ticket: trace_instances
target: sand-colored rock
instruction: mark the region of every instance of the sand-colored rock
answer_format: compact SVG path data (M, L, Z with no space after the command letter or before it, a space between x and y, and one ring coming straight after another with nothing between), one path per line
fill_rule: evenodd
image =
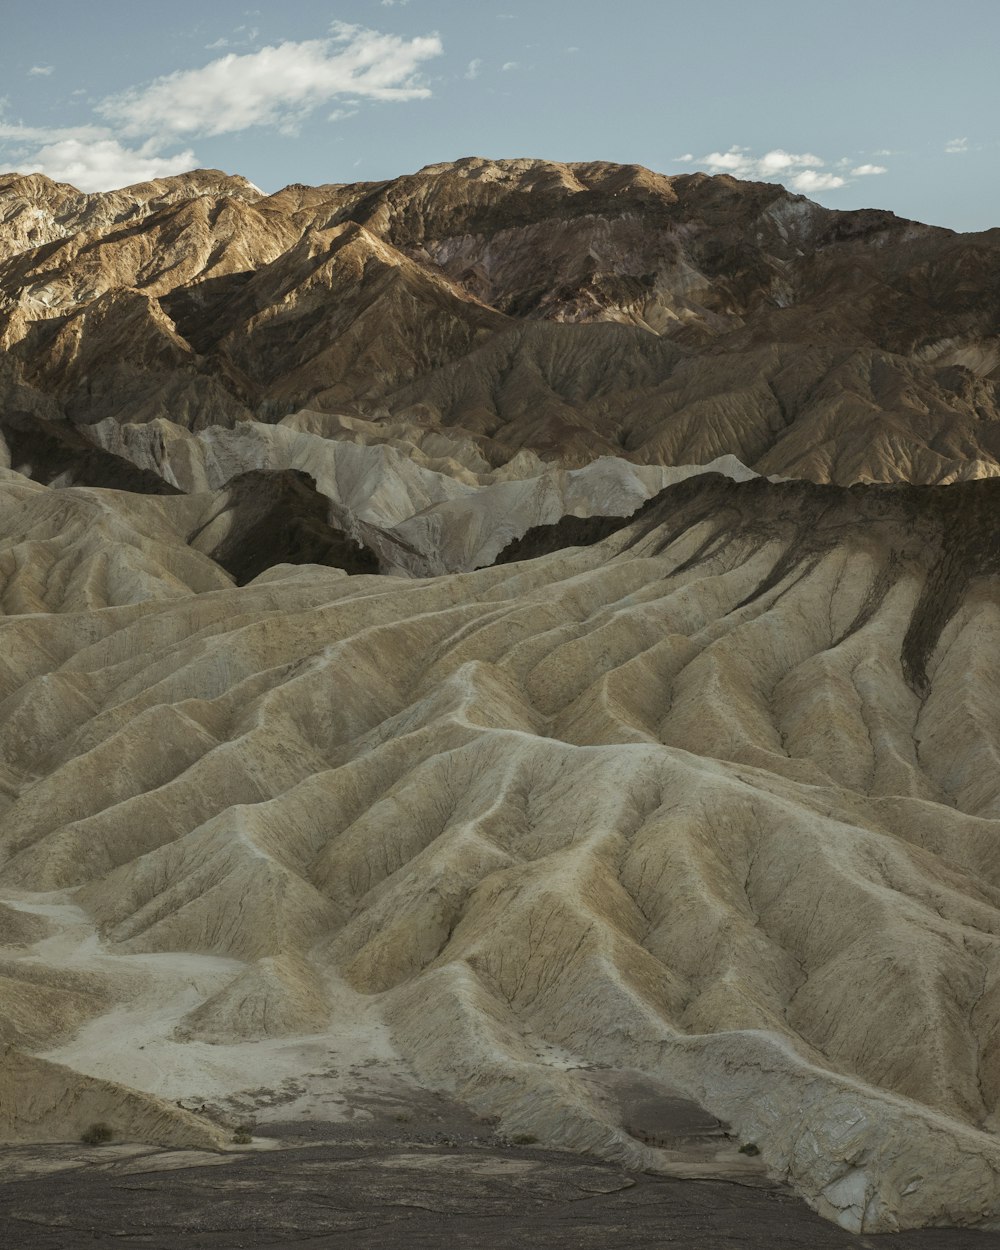
M0 1052L0 1142L79 1141L92 1126L105 1123L117 1139L167 1146L201 1149L221 1149L227 1138L215 1125L156 1098L108 1081L96 1080L8 1047Z
M995 484L856 490L701 474L671 486L628 517L574 518L574 547L543 524L522 537L538 558L434 578L372 576L280 562L242 587L177 534L179 510L202 516L210 495L145 498L108 491L46 488L9 474L5 525L25 579L54 542L81 570L11 584L0 634L0 876L6 908L50 916L59 933L11 932L0 997L24 990L24 967L100 977L96 999L50 977L51 1037L36 1009L31 1050L98 1082L129 1076L135 1088L195 1097L255 1048L287 1065L345 1028L360 1059L384 1026L416 1077L501 1118L505 1130L654 1169L666 1162L594 1083L593 1070L625 1070L679 1090L725 1121L824 1215L865 1231L1000 1218L1000 1063L1000 883L995 660L999 625ZM77 1129L62 1085L16 1113L43 1135ZM92 523L74 532L74 507L102 518L103 580L87 562ZM168 1132L142 1101L130 1133ZM145 1066L133 1048L140 1035L163 1060Z
M418 433L412 425L377 425L303 410L274 425L246 421L231 429L213 427L194 433L168 421L124 425L108 419L92 429L93 442L105 452L187 493L219 492L238 475L255 472L270 474L291 470L308 475L331 506L330 515L339 527L376 552L382 572L422 575L467 571L490 564L512 540L522 537L531 527L553 523L565 516L627 516L669 484L703 472L717 472L742 481L755 475L733 456L723 456L706 465L640 466L620 457L603 457L577 470L563 470L525 452L496 470L478 456L473 440L458 440L438 431Z

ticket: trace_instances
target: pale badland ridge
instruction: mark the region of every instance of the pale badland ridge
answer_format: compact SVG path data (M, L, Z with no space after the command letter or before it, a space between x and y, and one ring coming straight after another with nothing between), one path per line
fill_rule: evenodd
M619 1089L677 1090L729 1124L740 1141L827 1217L864 1231L1000 1219L1000 666L998 232L965 237L877 212L834 213L775 186L694 175L669 179L636 167L466 160L381 184L287 188L273 196L212 170L91 197L39 177L0 176L0 1043L0 1138L72 1139L97 1118L142 1141L222 1146L225 1130L198 1109L250 1106L248 1089L291 1090L281 1108L335 1116L356 1064L448 1092L517 1133L656 1170L682 1167L674 1153L631 1121Z

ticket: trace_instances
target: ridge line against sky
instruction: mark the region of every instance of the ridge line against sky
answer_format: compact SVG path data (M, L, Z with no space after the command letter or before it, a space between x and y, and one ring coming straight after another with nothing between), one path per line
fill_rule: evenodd
M997 188L996 74L975 72L1000 35L1000 8L974 0L954 0L947 24L925 0L842 1L838 22L785 0L707 0L695 7L666 0L620 0L613 24L598 3L540 0L520 10L514 0L487 9L447 0L357 0L337 5L301 0L292 14L245 7L244 0L217 0L208 14L201 2L178 0L167 12L142 14L124 0L105 0L94 15L64 0L42 7L17 0L0 57L5 85L0 101L0 170L45 173L87 191L106 190L207 165L242 174L269 192L291 181L321 183L386 178L464 155L634 162L671 174L696 170L777 182L835 208L877 207L962 230L992 227Z

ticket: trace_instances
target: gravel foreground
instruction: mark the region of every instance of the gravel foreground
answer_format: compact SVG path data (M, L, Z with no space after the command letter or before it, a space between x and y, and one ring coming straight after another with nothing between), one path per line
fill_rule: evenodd
M365 1140L336 1140L346 1126L314 1126L323 1144L309 1144L296 1124L297 1138L275 1143L280 1147L227 1155L121 1147L86 1150L70 1146L22 1147L0 1155L0 1244L10 1250L74 1250L78 1247L160 1250L300 1250L438 1247L538 1248L576 1250L669 1247L678 1250L876 1250L989 1250L1000 1245L1000 1233L937 1229L878 1236L854 1236L819 1218L788 1191L761 1176L747 1179L681 1179L647 1175L579 1156L451 1134L371 1135Z

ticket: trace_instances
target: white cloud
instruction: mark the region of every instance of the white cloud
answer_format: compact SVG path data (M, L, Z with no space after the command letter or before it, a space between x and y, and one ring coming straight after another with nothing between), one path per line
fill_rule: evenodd
M31 67L28 71L28 76L51 76L55 68L51 65L44 66L40 65L36 65Z
M804 193L825 190L836 189L844 186L846 179L836 174L818 172L812 169L808 169L791 177L790 186L794 189Z
M944 148L945 153L952 154L958 154L967 152L969 148L969 140L965 137L949 139Z
M104 191L155 178L186 172L198 164L193 152L188 150L169 156L157 155L144 148L136 150L124 147L114 138L93 139L65 138L43 145L28 159L4 167L4 172L43 173L57 181L69 182L82 191Z
M687 153L674 159L676 163L688 163L693 162L695 158L692 153Z
M108 190L153 178L179 173L197 166L197 158L190 147L173 151L192 137L228 134L254 126L273 126L287 133L324 104L337 104L326 116L332 123L355 115L362 100L400 101L424 98L432 94L419 75L424 62L444 52L438 35L407 39L336 21L327 38L281 44L240 55L229 53L196 70L180 71L100 101L95 109L103 124L68 127L40 127L4 120L7 101L0 97L0 169L43 173L57 180L71 182L84 191ZM232 37L235 43L256 39L256 27L237 26ZM48 67L35 67L29 72L48 73Z
M759 173L766 175L783 173L787 170L801 167L810 168L820 168L825 163L822 159L810 153L792 154L780 149L776 149L765 153L758 163Z
M204 45L207 50L214 50L234 46L243 46L253 43L259 34L259 28L242 24L234 28L232 38L220 37L210 43Z
M862 164L851 169L852 176L865 176L880 175L887 172L887 167L876 164Z
M106 127L87 125L72 127L37 127L27 126L20 123L7 123L0 120L0 145L9 146L11 142L22 144L50 143L67 140L94 141L109 137L111 133Z
M773 149L756 158L747 148L735 145L725 152L713 152L702 158L700 163L713 172L728 172L743 178L764 178L789 174L795 171L821 168L825 163L821 158L810 152L798 154L788 152L783 149Z
M465 79L474 80L479 76L482 64L481 58L474 58L469 63L465 75Z
M794 190L804 193L836 189L846 185L847 179L838 173L829 172L827 161L811 152L792 153L780 148L772 149L758 156L745 146L734 145L727 150L712 152L696 161L700 167L714 174L727 173L735 177L746 179L779 180ZM695 160L689 153L679 159L686 163ZM875 172L876 167L872 166L870 172Z
M581 47L573 45L566 48L566 54L575 54L581 52Z
M520 68L520 63L516 61L507 61L501 67L503 72L508 72Z
M299 42L287 42L244 55L228 54L197 70L179 71L100 102L96 111L126 137L155 135L162 140L193 134L220 135L259 125L271 125L290 130L323 103L343 94L382 101L400 101L424 98L432 93L418 78L421 63L444 52L437 35L407 39L337 22L332 28L332 38Z

